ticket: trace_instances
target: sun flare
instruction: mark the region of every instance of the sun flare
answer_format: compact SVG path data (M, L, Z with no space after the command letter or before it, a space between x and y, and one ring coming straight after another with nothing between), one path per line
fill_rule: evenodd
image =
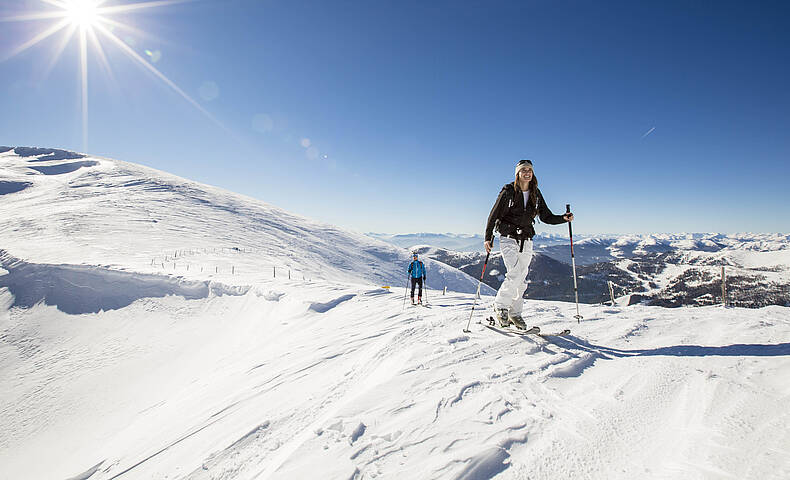
M97 25L100 20L99 7L99 2L95 0L66 0L63 6L67 18L72 25L78 26L84 28L88 28Z
M4 45L0 45L0 63L12 58L63 31L63 34L50 64L51 68L74 37L78 43L79 53L79 72L81 87L81 96L83 151L87 151L88 133L88 70L89 58L92 53L105 70L112 77L110 63L102 43L113 45L135 63L151 73L220 127L226 128L201 105L155 67L126 41L117 36L122 32L141 33L137 29L112 18L116 14L129 14L140 10L192 2L197 0L146 0L134 2L126 1L110 2L106 0L38 0L42 4L40 10L0 18L0 22L26 22L39 23L47 20L47 25L31 38L14 47L8 48Z

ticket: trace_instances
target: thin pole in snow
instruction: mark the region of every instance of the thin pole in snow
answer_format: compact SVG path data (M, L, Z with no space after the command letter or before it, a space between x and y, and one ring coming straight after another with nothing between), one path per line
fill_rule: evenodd
M479 298L479 294L484 276L487 266L488 261L490 256L490 252L488 252L484 262L483 270L482 270L476 293L471 311L469 320L466 329L462 330L466 333L470 333L469 327L471 323L471 321L476 304L477 299Z
M572 228L571 223L573 222L568 222L570 243L572 263L574 292L575 296L577 314L573 317L577 319L578 324L583 317L580 314L579 310L578 291L576 273L575 259L572 236ZM566 204L566 214L571 213L570 204Z

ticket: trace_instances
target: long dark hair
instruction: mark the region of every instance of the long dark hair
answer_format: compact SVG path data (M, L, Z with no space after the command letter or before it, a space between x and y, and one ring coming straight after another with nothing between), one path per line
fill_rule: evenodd
M536 209L537 200L538 180L533 169L533 176L528 186L529 194L528 204L532 209ZM517 176L513 184L514 186L514 191L517 192L521 191L519 184Z

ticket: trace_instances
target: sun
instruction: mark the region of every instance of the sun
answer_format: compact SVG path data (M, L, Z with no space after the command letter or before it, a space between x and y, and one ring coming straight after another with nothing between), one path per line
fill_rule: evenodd
M100 20L99 7L99 1L95 0L65 0L61 7L65 10L65 15L71 24L83 28L89 28L98 24Z
M0 18L0 25L4 22L19 22L48 23L40 31L31 38L10 49L0 44L0 63L12 58L63 31L63 36L57 44L49 69L53 66L71 40L76 37L79 50L79 72L81 84L82 136L83 151L87 152L88 134L88 73L89 55L93 55L113 79L109 59L105 52L106 45L113 46L122 52L135 63L154 75L224 130L228 129L202 106L168 78L117 34L123 31L140 33L140 31L112 18L116 14L129 14L136 11L152 8L192 2L198 0L144 0L140 1L120 0L38 0L41 8L35 11Z

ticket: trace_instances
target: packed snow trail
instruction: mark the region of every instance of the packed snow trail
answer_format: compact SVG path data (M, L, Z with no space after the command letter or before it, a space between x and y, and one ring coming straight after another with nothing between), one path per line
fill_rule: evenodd
M270 281L240 296L218 296L189 300L174 296L141 299L124 308L72 316L45 305L5 310L0 333L1 386L4 396L0 427L6 433L0 445L3 478L70 478L91 471L90 480L121 478L242 479L308 478L320 471L324 478L655 478L725 478L783 478L789 471L790 419L782 407L790 391L784 380L790 368L789 322L784 307L755 310L723 309L595 308L580 326L574 324L574 304L528 301L524 316L547 331L573 325L573 335L554 338L505 336L487 329L473 321L471 334L463 334L473 296L434 292L434 308L402 307L403 290L325 283ZM33 459L49 451L47 464Z

